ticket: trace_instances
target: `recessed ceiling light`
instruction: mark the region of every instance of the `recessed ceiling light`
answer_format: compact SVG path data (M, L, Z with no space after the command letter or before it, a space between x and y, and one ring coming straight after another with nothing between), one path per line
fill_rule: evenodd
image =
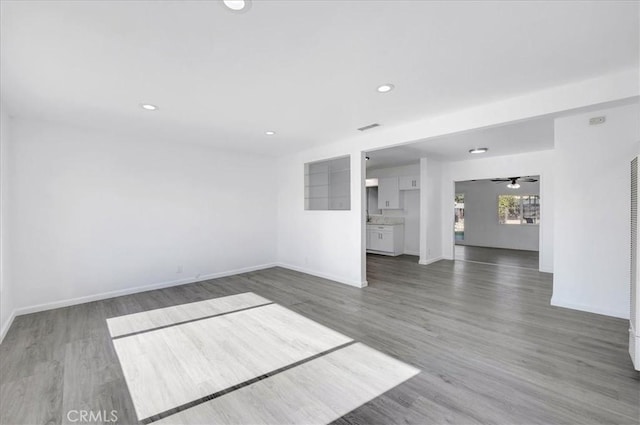
M250 5L250 1L248 0L223 0L223 4L229 9L232 11L237 12L242 12L248 10L248 9Z
M154 111L158 109L158 107L152 104L143 104L139 105L145 110Z
M469 150L469 153L474 154L478 154L485 153L490 149L486 148L474 148Z
M269 136L275 135L277 133L274 131L266 131L265 134Z
M377 91L381 93L385 93L389 92L393 90L395 86L392 84L389 83L381 85L377 88Z

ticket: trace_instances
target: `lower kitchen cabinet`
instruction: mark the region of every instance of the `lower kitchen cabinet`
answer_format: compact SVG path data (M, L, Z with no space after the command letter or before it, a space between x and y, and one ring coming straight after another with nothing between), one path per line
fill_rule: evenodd
M403 254L404 248L404 225L367 225L367 252L395 256Z

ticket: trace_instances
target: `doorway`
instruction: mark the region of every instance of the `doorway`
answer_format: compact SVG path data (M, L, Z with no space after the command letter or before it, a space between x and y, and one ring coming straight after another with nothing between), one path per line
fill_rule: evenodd
M453 219L454 259L456 260L539 270L540 230L540 175L533 176L503 177L455 182Z

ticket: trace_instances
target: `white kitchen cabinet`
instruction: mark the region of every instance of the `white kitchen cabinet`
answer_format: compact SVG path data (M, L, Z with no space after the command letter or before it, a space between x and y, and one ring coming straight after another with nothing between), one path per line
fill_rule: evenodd
M388 253L395 253L394 244L394 232L391 230L380 230L374 229L369 231L368 230L369 238L369 246L371 251L378 251Z
M367 228L367 250L370 251L379 251L381 246L380 237L381 232L371 229Z
M419 181L419 176L400 176L399 179L399 190L413 190L418 189L420 188Z
M402 209L398 177L390 177L388 178L379 178L378 189L378 205L379 209Z
M367 252L395 256L403 254L404 244L404 225L367 225Z

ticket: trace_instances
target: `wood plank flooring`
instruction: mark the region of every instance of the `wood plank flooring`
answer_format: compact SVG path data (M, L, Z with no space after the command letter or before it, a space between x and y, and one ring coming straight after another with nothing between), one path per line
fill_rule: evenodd
M107 323L112 338L128 334L132 334L151 329L157 329L165 326L169 326L194 320L271 303L271 301L252 293L246 293L212 299L146 311L107 319Z
M539 252L535 251L516 250L486 247L458 245L455 245L455 260L471 261L492 264L526 268L539 270Z
M290 423L310 425L316 424L321 425L327 424L382 394L404 381L416 375L418 370L362 344L357 343L312 360L273 376L160 420L155 424L160 425L209 424L245 424L260 425L267 424L278 425Z
M352 341L353 340L276 304L265 306L191 322L113 340L136 410L138 418L142 420L226 389Z
M446 423L546 424L551 423L586 424L607 423L638 424L640 419L640 376L633 368L627 351L628 321L549 306L552 275L526 269L465 262L442 261L426 266L417 265L417 257L368 256L368 288L357 289L293 271L276 268L17 317L0 347L0 424L70 423L66 415L70 409L118 411L118 424L138 423L106 323L106 318L251 291L422 371L416 376L336 420L335 424Z

